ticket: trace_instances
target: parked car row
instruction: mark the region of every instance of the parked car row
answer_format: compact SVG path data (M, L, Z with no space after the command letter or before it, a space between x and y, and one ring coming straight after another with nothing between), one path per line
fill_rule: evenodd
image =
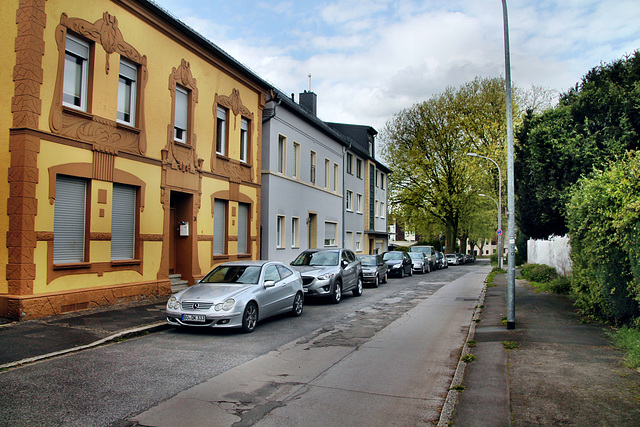
M252 332L260 320L279 314L289 312L294 316L302 315L305 296L329 297L333 303L339 303L344 292L352 292L354 296L362 295L364 278L362 264L352 251L345 249L311 249L302 252L289 266L277 261L239 261L223 263L217 266L196 284L170 297L166 307L167 322L176 327L187 326L223 328L239 327L245 332Z
M449 253L451 254L446 254L445 257L451 266L452 265L460 265L468 263L472 263L475 262L475 257L472 255L468 254L454 253Z
M350 292L357 297L362 295L365 282L377 288L381 283L386 283L390 274L403 277L414 272L427 273L431 271L431 254L428 258L423 251L410 252L390 251L380 255L355 255L350 249L311 249L303 251L289 265L276 261L244 261L226 262L215 267L196 284L171 296L166 305L167 322L175 327L188 326L222 328L239 327L245 332L253 332L258 322L268 317L288 312L295 316L301 316L305 297L325 297L335 304L340 302L345 292ZM438 264L437 252L433 251L434 269Z

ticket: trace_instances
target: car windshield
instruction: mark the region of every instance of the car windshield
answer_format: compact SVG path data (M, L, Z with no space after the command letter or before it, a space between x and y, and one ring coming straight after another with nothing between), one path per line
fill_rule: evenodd
M320 251L318 252L304 252L298 256L292 265L297 266L337 266L339 259L339 253L336 251Z
M377 258L374 254L370 256L358 256L358 257L361 261L362 265L367 266L377 266Z
M401 252L388 252L383 255L383 259L386 260L402 260L403 257Z
M227 284L231 283L240 284L257 284L259 280L261 270L261 266L230 265L222 265L217 267L201 280L201 283L223 283Z
M419 253L413 252L415 253L409 253L409 256L413 259L422 259L425 257L421 254L423 253Z

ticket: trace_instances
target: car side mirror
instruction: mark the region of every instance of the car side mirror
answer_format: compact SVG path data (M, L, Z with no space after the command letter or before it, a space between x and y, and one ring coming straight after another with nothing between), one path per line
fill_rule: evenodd
M270 288L275 286L275 281L271 280L268 280L264 282L264 287L266 288Z

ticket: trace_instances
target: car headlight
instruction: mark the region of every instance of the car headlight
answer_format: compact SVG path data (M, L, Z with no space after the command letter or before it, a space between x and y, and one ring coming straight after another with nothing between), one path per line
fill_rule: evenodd
M331 279L335 274L333 273L328 273L317 277L318 280L322 280L322 281Z
M175 310L179 310L180 308L180 303L175 296L173 296L168 300L167 307L170 309Z
M228 299L223 302L224 303L219 303L215 305L215 311L229 311L233 308L235 304L235 300L232 298L228 298Z
M392 266L393 269L397 269L402 267L402 264L396 264Z

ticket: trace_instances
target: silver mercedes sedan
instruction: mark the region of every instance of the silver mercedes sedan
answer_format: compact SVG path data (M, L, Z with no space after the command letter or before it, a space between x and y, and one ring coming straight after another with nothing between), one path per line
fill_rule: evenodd
M174 295L168 300L166 308L167 322L175 326L186 326L228 328L239 327L245 332L253 332L258 321L274 315L289 312L294 316L302 315L304 297L300 273L277 261L239 261L219 264L198 283Z

